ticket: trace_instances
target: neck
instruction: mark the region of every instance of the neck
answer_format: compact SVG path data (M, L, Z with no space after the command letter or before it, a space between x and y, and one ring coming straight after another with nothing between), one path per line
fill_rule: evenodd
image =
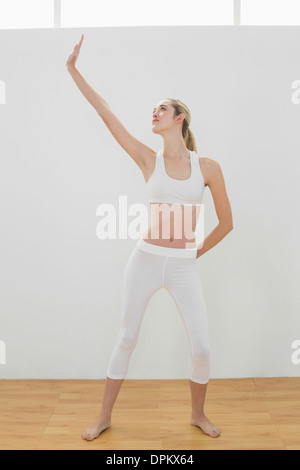
M181 160L185 158L189 158L189 150L188 150L182 137L180 139L176 136L170 136L168 137L164 137L163 153L165 157L174 160Z
M186 147L185 143L180 141L181 142L168 142L164 141L163 149L163 153L165 157L173 160L181 160L185 158L189 158L189 154L190 152Z

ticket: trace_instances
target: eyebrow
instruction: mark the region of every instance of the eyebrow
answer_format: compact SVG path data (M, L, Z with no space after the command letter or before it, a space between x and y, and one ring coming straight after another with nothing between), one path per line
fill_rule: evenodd
M169 107L167 105L163 104L161 104L160 107L164 106L167 107ZM157 108L155 107L154 107L153 111Z

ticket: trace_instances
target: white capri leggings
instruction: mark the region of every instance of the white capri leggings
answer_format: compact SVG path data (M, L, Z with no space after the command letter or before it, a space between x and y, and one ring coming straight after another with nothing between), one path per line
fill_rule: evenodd
M148 303L152 295L160 288L165 288L172 296L181 315L189 340L192 359L192 365L190 375L190 380L197 383L204 384L209 382L210 360L207 315L200 276L197 269L196 260L197 249L174 248L164 247L148 243L140 238L137 243L126 264L123 285L123 295L120 331L107 370L107 377L114 379L125 379L127 372L131 355L136 345L143 317Z

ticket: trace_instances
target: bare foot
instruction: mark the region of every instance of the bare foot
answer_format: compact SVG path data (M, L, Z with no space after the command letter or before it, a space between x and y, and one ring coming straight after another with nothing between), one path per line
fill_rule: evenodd
M220 436L221 432L221 430L215 425L204 415L203 416L196 418L191 417L191 424L192 424L199 427L204 433L209 435L210 436L215 438Z
M94 423L83 431L81 435L82 439L86 440L91 441L97 438L100 434L100 433L106 429L111 426L111 421L107 419L99 418L94 422Z

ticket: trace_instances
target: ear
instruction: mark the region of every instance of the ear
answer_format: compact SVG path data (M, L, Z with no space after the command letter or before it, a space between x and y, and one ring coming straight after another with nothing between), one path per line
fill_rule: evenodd
M179 123L183 122L185 118L185 114L183 113L181 113L177 118L177 123Z

